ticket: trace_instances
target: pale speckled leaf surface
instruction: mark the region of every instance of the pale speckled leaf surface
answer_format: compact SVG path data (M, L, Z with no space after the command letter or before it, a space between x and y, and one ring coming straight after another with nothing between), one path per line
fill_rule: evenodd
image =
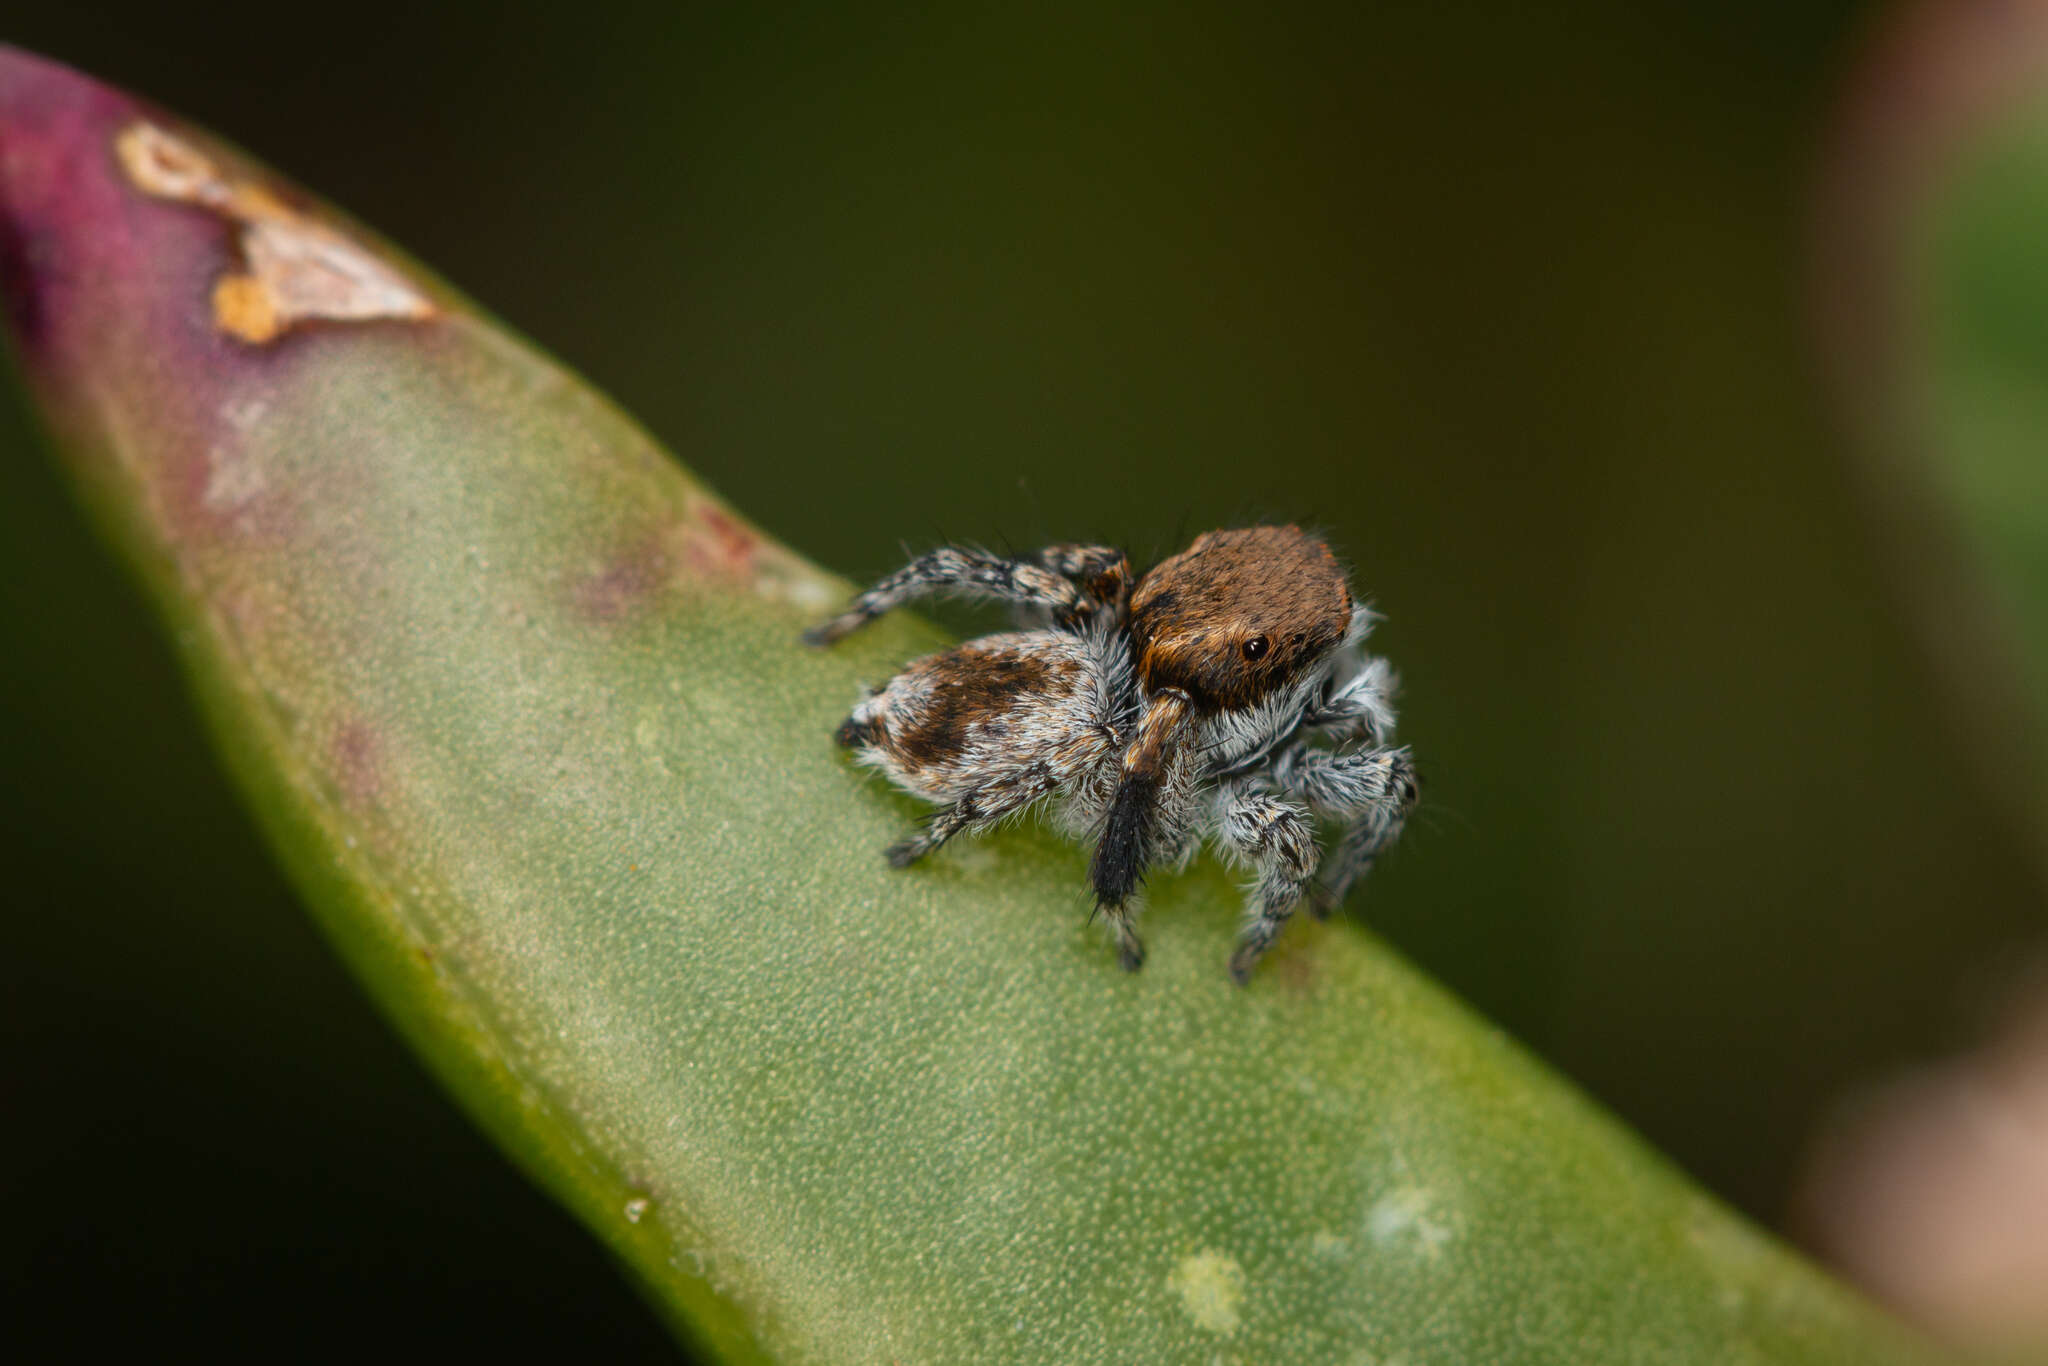
M1128 978L1087 920L1081 852L1028 829L960 846L913 873L891 873L877 856L914 810L845 764L827 737L857 691L935 637L898 619L827 655L801 651L794 635L845 589L759 537L599 398L401 259L201 136L59 67L0 51L0 257L17 360L93 510L153 590L250 802L335 942L484 1126L619 1253L662 1310L723 1359L799 1362L1874 1362L1919 1358L1903 1333L1704 1197L1603 1115L1355 927L1295 926L1247 990L1225 977L1238 896L1213 866L1160 883L1148 914L1150 964ZM249 201L144 192L113 146L145 116L201 152L231 185L266 187L294 223L341 236L432 302L403 316L295 319L222 310L220 279L248 272Z

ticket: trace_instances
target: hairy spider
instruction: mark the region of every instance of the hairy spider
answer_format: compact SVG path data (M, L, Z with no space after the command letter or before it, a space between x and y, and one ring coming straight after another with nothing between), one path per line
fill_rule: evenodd
M1098 906L1117 937L1121 965L1135 971L1145 954L1133 924L1132 897L1151 867L1184 866L1205 839L1255 874L1230 974L1241 984L1300 902L1322 919L1399 833L1418 793L1409 750L1392 747L1394 674L1361 647L1374 615L1354 602L1343 570L1326 545L1290 525L1208 532L1134 582L1125 553L1112 547L1057 545L1019 559L948 546L927 553L878 583L804 640L826 646L910 599L940 591L1011 602L1031 628L987 636L915 661L857 705L836 738L907 791L942 805L921 833L886 850L890 864L904 868L963 831L981 831L1047 798L1066 833L1096 840L1090 875ZM1343 823L1328 855L1319 859L1314 816Z

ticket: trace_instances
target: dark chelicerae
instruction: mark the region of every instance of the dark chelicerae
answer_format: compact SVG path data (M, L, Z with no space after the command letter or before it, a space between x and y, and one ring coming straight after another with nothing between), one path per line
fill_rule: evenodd
M947 546L914 559L805 638L825 646L908 600L940 591L1012 602L1030 629L986 636L916 661L856 706L836 738L907 791L942 805L921 833L888 849L889 862L905 867L963 831L982 830L1043 800L1068 834L1097 841L1089 876L1127 970L1143 963L1131 902L1149 868L1184 865L1206 838L1256 875L1231 973L1241 983L1300 902L1324 917L1399 833L1418 793L1410 752L1392 746L1394 674L1362 648L1373 614L1354 602L1344 571L1326 545L1294 526L1208 532L1134 582L1125 553L1110 547L1058 545L1021 559ZM1315 817L1341 825L1327 856L1319 856Z

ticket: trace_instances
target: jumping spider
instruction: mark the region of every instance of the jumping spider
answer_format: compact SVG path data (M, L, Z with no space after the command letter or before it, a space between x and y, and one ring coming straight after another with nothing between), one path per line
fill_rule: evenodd
M823 647L917 596L944 591L1014 603L1028 629L990 635L915 661L858 704L835 738L908 792L942 805L921 833L886 850L889 863L904 868L962 831L981 831L1043 799L1055 798L1056 823L1073 837L1097 837L1089 877L1128 971L1144 961L1129 902L1150 867L1184 866L1205 838L1256 874L1230 974L1241 984L1302 899L1322 919L1399 833L1418 793L1410 752L1392 746L1394 674L1361 647L1374 616L1354 601L1343 570L1326 545L1290 525L1209 532L1134 581L1125 553L1112 547L1058 545L1016 560L951 546L929 552L882 580L804 640ZM1344 824L1320 868L1312 813Z

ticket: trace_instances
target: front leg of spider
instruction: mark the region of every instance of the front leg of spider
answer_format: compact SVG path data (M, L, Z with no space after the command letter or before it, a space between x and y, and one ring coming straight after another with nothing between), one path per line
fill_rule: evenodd
M1320 733L1334 742L1360 741L1372 748L1386 744L1394 729L1392 700L1397 682L1389 664L1383 659L1363 658L1351 678L1308 709L1302 717L1303 728Z
M1228 966L1232 977L1241 986L1247 981L1254 965L1264 955L1309 889L1317 868L1317 847L1308 811L1243 783L1221 793L1220 833L1230 853L1253 869L1256 876L1239 942Z
M1191 766L1188 748L1200 720L1191 698L1182 690L1166 687L1151 697L1131 743L1121 756L1116 786L1105 814L1089 871L1098 909L1117 938L1120 965L1135 972L1144 962L1144 948L1135 930L1129 902L1163 844L1177 843L1179 827L1184 826Z
M1324 920L1387 847L1398 838L1419 796L1419 782L1410 752L1406 748L1337 753L1298 745L1282 753L1273 763L1271 777L1279 792L1307 803L1317 814L1346 823L1323 861L1308 903L1311 915Z

